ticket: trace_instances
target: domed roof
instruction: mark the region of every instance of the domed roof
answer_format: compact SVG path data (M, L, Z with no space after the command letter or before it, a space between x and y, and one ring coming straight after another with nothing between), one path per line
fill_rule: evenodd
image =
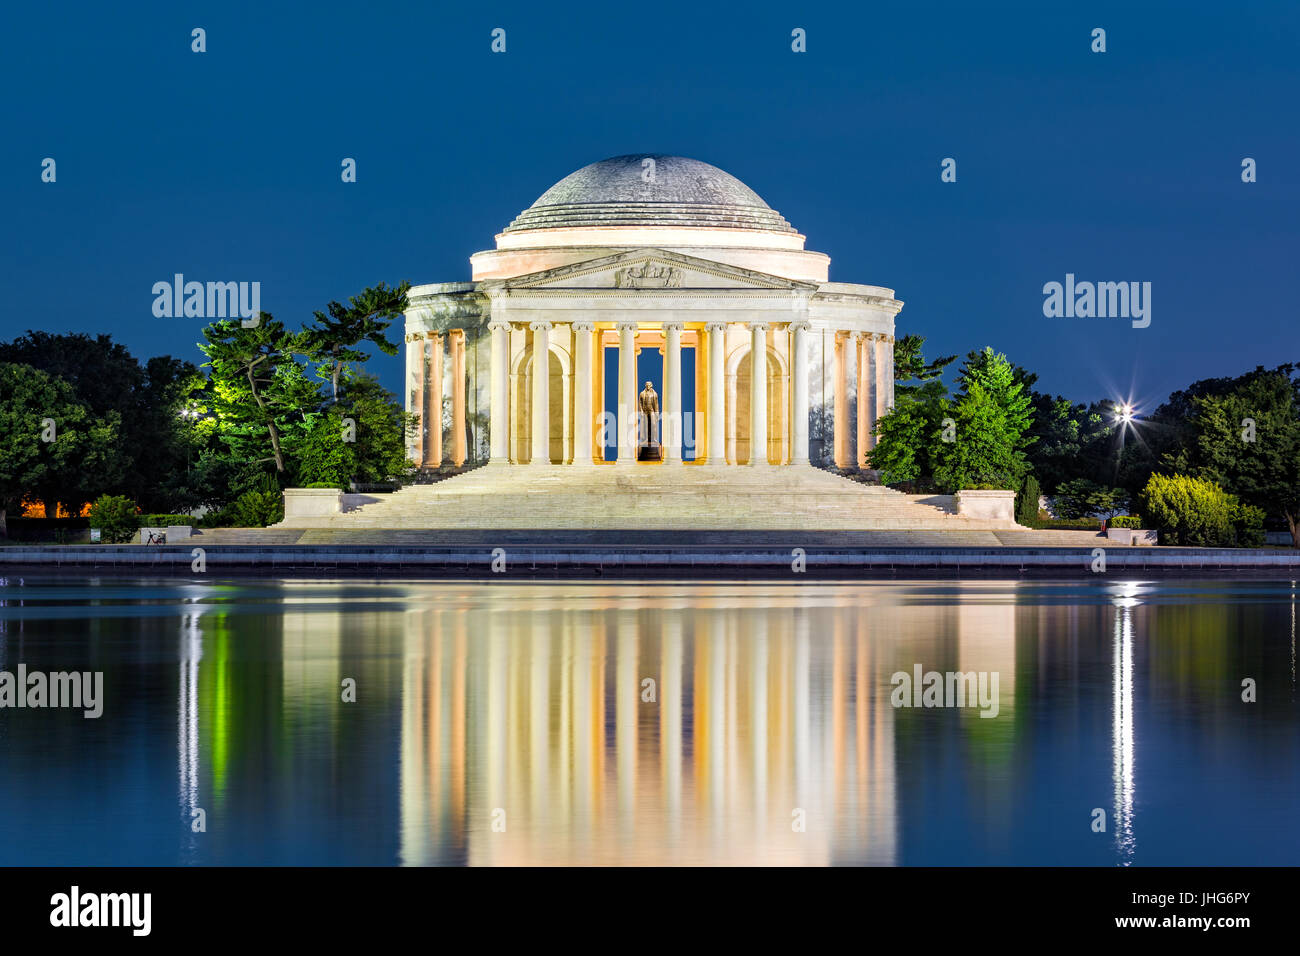
M581 168L555 184L506 228L507 233L546 229L616 226L689 227L796 234L796 230L744 183L722 170L704 162L683 157L654 154L633 154L609 158Z

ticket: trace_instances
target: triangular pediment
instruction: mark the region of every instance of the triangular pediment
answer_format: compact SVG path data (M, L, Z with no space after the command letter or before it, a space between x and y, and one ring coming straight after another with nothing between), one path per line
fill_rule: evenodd
M516 289L612 289L632 292L688 290L692 289L815 290L818 284L793 280L747 269L729 264L655 248L646 248L627 251L501 280L490 280L484 285Z

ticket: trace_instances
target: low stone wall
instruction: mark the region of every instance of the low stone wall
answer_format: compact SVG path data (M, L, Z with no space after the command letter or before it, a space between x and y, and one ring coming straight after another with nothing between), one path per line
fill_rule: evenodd
M1158 532L1154 530L1143 530L1127 528L1108 528L1106 532L1107 540L1123 545L1136 546L1153 546L1158 544Z
M1014 523L1015 492L1008 490L961 490L954 496L957 507L957 514L962 517L981 520L1004 521Z
M112 572L127 574L171 573L197 580L211 580L226 575L377 575L494 580L525 578L743 580L760 578L792 581L916 577L1016 577L1039 576L1088 581L1115 579L1134 574L1216 578L1231 574L1291 580L1300 572L1300 553L1295 549L1114 548L1107 551L1105 572L1097 572L1095 547L801 548L756 545L732 547L588 547L516 544L501 548L485 544L446 547L197 545L198 537L182 546L88 545L49 547L15 545L0 548L0 571L76 575ZM194 560L203 557L203 572L196 572Z
M285 518L286 523L298 518L322 517L342 513L343 495L337 488L316 489L304 488L288 488L283 491Z

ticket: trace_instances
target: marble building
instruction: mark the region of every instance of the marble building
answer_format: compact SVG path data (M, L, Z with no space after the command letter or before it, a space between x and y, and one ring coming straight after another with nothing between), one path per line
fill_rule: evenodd
M638 394L652 381L661 409L659 467L698 465L865 467L873 423L892 405L894 320L902 305L886 287L829 281L829 256L805 248L805 237L738 179L704 162L675 156L636 154L607 159L579 169L554 185L495 237L495 248L472 255L470 281L413 286L406 316L406 408L421 415L422 429L409 440L411 458L425 467L468 464L633 465L646 434L637 427Z

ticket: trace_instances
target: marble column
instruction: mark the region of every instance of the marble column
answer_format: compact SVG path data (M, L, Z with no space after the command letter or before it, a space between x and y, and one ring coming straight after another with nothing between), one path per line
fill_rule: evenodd
M762 322L751 322L750 327L751 333L750 460L750 466L766 466L768 462L767 375L766 335L769 324Z
M791 465L809 465L809 353L808 340L810 325L805 320L791 324L792 340L793 387L792 413L793 418L791 434L792 438Z
M617 324L619 336L618 443L617 462L621 465L633 464L636 459L636 444L638 405L638 394L636 356L636 346L637 322L629 320L620 320Z
M535 321L529 324L534 334L531 375L532 383L531 464L540 466L550 464L550 427L549 414L550 406L549 383L549 333L552 327L551 323L546 321Z
M437 469L442 463L443 457L442 434L442 422L444 355L443 335L429 331L426 335L427 343L424 401L421 412L424 437L422 466Z
M834 332L834 403L833 422L834 462L837 468L847 468L849 464L847 422L848 418L847 387L847 362L846 351L850 347L848 333Z
M493 318L488 327L491 334L490 409L490 464L507 464L509 460L509 376L508 372L510 323Z
M873 446L872 426L875 419L875 410L871 401L871 367L874 360L873 344L874 336L870 333L860 333L856 336L857 346L857 441L856 456L858 469L868 468L867 456L869 451Z
M707 352L708 365L707 376L708 397L706 426L707 438L707 460L710 465L726 466L725 361L725 334L726 324L721 322L709 322L707 326L708 339Z
M893 355L895 342L894 337L892 335L883 337L882 345L883 357L882 365L883 371L883 378L886 383L886 396L882 415L892 411L895 402L894 389L894 368Z
M593 465L592 433L593 429L593 340L594 324L590 322L573 322L572 329L575 342L574 431L573 465L582 466Z
M418 465L423 463L423 437L426 415L424 407L425 351L425 338L420 332L406 336L406 410L421 417L418 425L409 430L407 437L407 457Z
M452 330L449 337L449 345L451 354L452 389L451 460L456 467L461 467L467 459L467 455L466 336L464 330ZM439 433L441 430L441 411L439 407L438 416Z
M875 394L875 413L877 418L884 416L892 406L892 383L889 379L889 371L892 364L892 344L885 335L875 335L873 339L874 376Z
M664 448L665 464L682 463L682 406L681 337L684 326L682 322L669 322L662 325L665 338L664 395L660 428L661 438Z

